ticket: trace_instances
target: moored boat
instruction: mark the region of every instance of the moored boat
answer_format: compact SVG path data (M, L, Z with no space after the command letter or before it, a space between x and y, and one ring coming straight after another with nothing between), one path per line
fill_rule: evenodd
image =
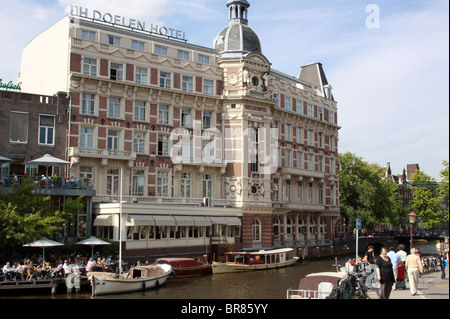
M160 264L167 264L171 266L173 271L170 277L182 277L197 276L206 274L211 272L211 264L207 263L200 262L194 259L190 258L160 258L155 261L155 263Z
M213 274L218 274L264 270L285 267L292 265L300 258L294 256L294 248L282 248L284 249L266 250L262 250L255 252L229 252L225 253L226 261L224 262L212 262L212 270Z
M294 289L290 288L287 291L287 299L324 299L330 295L333 290L338 287L341 281L347 279L347 273L343 272L321 272L317 273L311 273L301 280L298 289Z
M88 274L92 289L92 296L111 294L124 293L149 289L158 287L164 284L169 276L172 272L172 269L170 265L158 265L135 266L131 268L128 272L121 274L101 272L92 272Z

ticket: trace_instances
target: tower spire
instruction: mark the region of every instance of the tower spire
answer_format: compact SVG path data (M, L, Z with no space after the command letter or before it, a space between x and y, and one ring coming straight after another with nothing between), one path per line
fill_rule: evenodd
M246 0L230 0L227 2L227 6L229 9L229 20L230 24L241 24L248 25L248 9L250 6L249 2Z

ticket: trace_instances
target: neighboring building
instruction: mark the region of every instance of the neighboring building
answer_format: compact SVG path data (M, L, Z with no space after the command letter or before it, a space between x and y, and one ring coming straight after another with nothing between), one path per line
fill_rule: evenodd
M69 99L66 92L60 92L51 96L0 90L0 134L3 138L0 142L0 155L12 160L1 163L0 192L9 192L14 181L21 183L24 177L28 177L34 180L36 184L36 188L33 192L38 195L52 196L52 205L57 209L63 209L64 197L78 197L84 194L84 208L76 217L77 222L75 227L65 229L65 236L73 235L84 237L91 233L92 198L96 193L88 183L76 185L71 181L64 167L54 166L47 167L40 165L30 164L30 162L43 156L49 154L57 158L64 159L66 155ZM41 178L43 175L56 176L60 177L57 183L45 181Z
M420 169L418 164L407 164L406 168L403 168L402 174L393 175L390 165L390 162L387 162L387 166L385 167L386 173L386 178L392 179L398 186L398 193L402 200L402 204L404 208L409 207L409 203L412 198L413 194L412 186L411 181L412 183L412 175L419 171Z
M122 27L106 23L112 15L73 6L73 16L64 18L36 37L23 51L20 79L23 90L42 93L64 90L71 95L69 124L71 175L92 177L96 189L94 226L98 235L118 240L120 181L123 173L123 217L126 224L126 257L134 256L219 253L218 244L228 245L230 249L254 249L280 247L313 248L330 245L339 222L338 140L337 105L321 64L315 63L303 67L298 78L289 76L273 69L268 59L262 53L262 47L256 32L248 26L248 9L250 5L246 0L230 0L227 4L229 11L229 23L214 40L214 49L186 43L181 31L161 27L158 32L166 35L169 29L179 40L154 35L144 31L142 23L132 19L119 21Z

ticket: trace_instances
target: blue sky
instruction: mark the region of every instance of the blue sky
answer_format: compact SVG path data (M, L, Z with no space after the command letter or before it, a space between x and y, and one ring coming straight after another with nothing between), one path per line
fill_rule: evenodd
M340 152L352 152L369 162L383 165L390 161L393 173L400 173L406 164L418 163L422 171L438 179L443 160L449 159L449 0L281 0L250 0L249 25L259 34L264 54L271 62L273 68L293 76L298 76L301 66L315 62L322 63L336 99L339 103ZM188 42L212 48L213 39L228 22L226 0L40 0L0 0L0 44L0 79L17 82L17 75L20 70L21 51L35 36L65 16L65 8L71 3L92 9L159 24L185 31ZM379 25L370 29L374 11L365 10L374 6L379 10Z

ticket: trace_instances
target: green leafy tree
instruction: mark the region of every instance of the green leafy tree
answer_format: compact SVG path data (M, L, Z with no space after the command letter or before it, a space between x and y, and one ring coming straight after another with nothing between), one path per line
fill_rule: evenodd
M449 162L447 161L443 161L442 165L443 164L444 168L440 171L440 175L442 179L441 181L440 188L440 194L442 197L444 201L445 205L445 218L448 223L449 219L449 202L448 204L449 198Z
M395 183L391 180L384 178L384 172L383 168L376 164L370 164L354 154L351 153L339 154L339 174L340 196L340 206L341 216L346 219L351 226L355 225L355 221L357 218L361 219L365 228L372 231L378 224L394 224L398 223L398 217L402 210L400 198L397 195L398 191Z
M413 196L410 203L412 208L417 215L421 226L429 229L441 226L445 223L445 213L441 206L443 201L443 197L440 193L439 188L433 187L433 183L435 186L435 180L423 172L419 171L412 175L413 185L421 185L419 186L413 186Z
M14 184L10 193L5 193L0 195L0 249L14 251L15 247L21 246L26 243L33 241L41 237L50 237L62 229L65 221L72 215L63 211L53 211L49 206L50 196L33 195L31 191L35 188L33 180L25 179L21 185L17 183Z

